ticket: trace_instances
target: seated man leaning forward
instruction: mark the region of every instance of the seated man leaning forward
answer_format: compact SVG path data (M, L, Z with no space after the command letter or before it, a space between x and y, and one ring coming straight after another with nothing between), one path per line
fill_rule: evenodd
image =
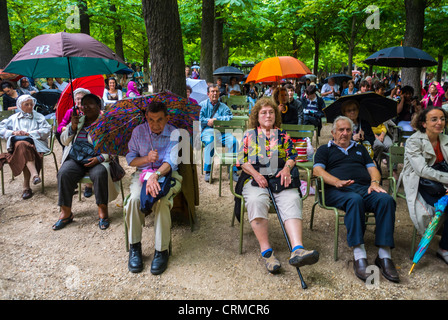
M215 84L208 86L207 91L209 99L205 100L200 103L201 109L199 119L201 123L201 141L205 144L204 151L204 161L205 181L210 182L210 172L212 169L212 165L211 161L214 154L214 143L213 126L214 120L224 121L228 121L233 118L233 114L227 105L219 101L219 87ZM229 133L222 134L221 144L226 146L228 148L232 145L232 152L237 153L237 143L235 137ZM236 174L237 168L233 166L233 177L234 181L238 181L238 175Z
M147 178L146 193L154 197L161 191L160 180L172 170L172 177L176 182L167 194L154 204L152 208L154 215L155 252L151 267L151 273L156 275L164 272L167 268L169 252L171 221L170 211L173 205L173 198L181 189L182 178L177 171L177 142L170 139L171 133L177 129L168 124L167 111L165 104L158 102L151 102L147 107L145 115L147 121L134 129L128 146L129 151L125 158L130 166L137 167L137 171L133 175L130 187L130 197L125 207L127 229L130 244L128 270L135 273L143 271L141 242L142 236L142 228L145 222L145 215L140 210L140 195L144 180Z
M325 183L325 197L326 205L346 211L344 222L347 229L347 237L348 245L354 248L354 270L357 277L365 281L370 274L365 271L368 266L366 251L364 247L365 217L366 211L375 213L376 226L375 233L375 244L379 249L375 262L386 279L395 282L399 282L399 276L391 259L391 250L394 246L394 228L396 204L393 198L382 189L379 184L381 177L365 147L351 140L353 128L353 123L348 117L340 116L334 121L332 131L333 139L328 144L319 147L315 155L313 172L315 176L322 176Z

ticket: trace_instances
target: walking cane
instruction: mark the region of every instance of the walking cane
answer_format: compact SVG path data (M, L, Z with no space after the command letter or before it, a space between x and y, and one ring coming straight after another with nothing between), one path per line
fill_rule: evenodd
M287 234L282 220L276 203L273 195L271 190L269 186L267 188L276 212L284 235L290 252L292 251L292 248ZM300 271L299 267L296 267L301 283L301 285L303 289L307 289L307 286Z

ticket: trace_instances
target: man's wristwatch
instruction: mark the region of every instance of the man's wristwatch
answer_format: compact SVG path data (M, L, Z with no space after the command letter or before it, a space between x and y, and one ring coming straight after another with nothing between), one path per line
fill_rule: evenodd
M160 171L156 171L155 173L158 177L158 179L161 175L161 172Z
M375 183L380 184L380 181L376 180L372 180L371 183Z

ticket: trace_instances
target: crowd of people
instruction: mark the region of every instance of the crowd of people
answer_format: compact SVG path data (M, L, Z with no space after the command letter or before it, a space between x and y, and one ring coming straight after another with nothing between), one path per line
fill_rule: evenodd
M204 146L204 180L209 182L214 151L213 121L229 121L234 117L231 108L221 101L221 97L228 94L245 95L254 100L248 119L248 127L240 141L231 133L224 133L219 143L237 156L231 172L235 184L235 192L243 197L250 225L259 245L260 255L269 273L278 273L281 265L269 240L268 223L270 196L268 189L277 188L273 196L292 247L289 264L296 267L309 266L319 262L319 251L308 248L302 237L303 201L294 171L298 153L287 131L282 129L282 124L313 124L320 135L326 101L370 91L397 100L397 118L391 120L395 126L410 126L414 132L406 142L403 180L410 216L419 233L424 231L434 210L433 204L445 193L444 183L448 185L448 139L445 134L446 112L441 106L447 94L437 81L430 82L423 99L415 99L413 87L399 87L400 80L394 75L389 79L353 79L339 86L332 77L322 88L314 82L271 85L264 91L252 83L241 87L235 78L225 87L220 80L207 86L207 99L200 103L201 140ZM392 258L392 250L395 246L394 235L396 200L383 189L379 168L383 160L383 153L393 144L388 129L389 123L374 127L359 117L360 105L355 99L349 99L341 106L341 115L332 122L332 140L315 150L313 174L324 178L326 203L346 212L347 244L353 250L355 275L364 281L369 277L367 256L364 244L365 212L374 212L376 221L375 240L378 252L375 262L385 278L393 282L399 282L400 278ZM154 256L150 270L152 274L160 274L167 270L171 238L171 210L174 198L180 191L184 179L178 172L178 143L170 138L176 128L169 124L167 106L161 102L150 102L145 111L146 122L134 128L128 145L127 164L136 169L131 180L129 198L124 207L129 247L128 268L130 272L142 272L144 268L141 242L145 216L151 211L154 215ZM51 229L61 230L73 222L72 199L79 181L88 173L93 183L86 186L85 194L94 195L98 209L98 225L101 230L109 228L108 203L117 198L120 188L118 181L112 181L109 155L95 152L93 139L85 129L100 116L104 104L109 105L124 97L120 90L121 83L113 77L107 77L104 94L101 98L80 87L74 92L76 108L70 108L62 122L58 126L56 135L63 148L62 165L57 174L59 217ZM43 153L48 151L48 138L51 128L44 117L33 109L37 100L31 96L38 89L23 78L16 89L3 84L4 102L15 98L16 113L0 123L0 137L7 141L7 152L0 154L0 165L9 164L14 176L24 173L22 199L32 198L30 183L39 184ZM448 223L444 223L437 256L448 264ZM443 184L441 193L430 192L418 183L424 178ZM126 97L140 96L137 81L130 80L127 84ZM50 89L62 84L47 78L46 83ZM235 199L235 213L242 203ZM148 211L147 202L151 203Z

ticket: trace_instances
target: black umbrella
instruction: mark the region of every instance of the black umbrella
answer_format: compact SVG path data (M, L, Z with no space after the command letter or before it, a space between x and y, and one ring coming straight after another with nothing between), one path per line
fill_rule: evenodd
M360 118L366 120L373 128L397 116L397 101L385 97L375 93L362 93L353 95L343 96L334 102L327 107L323 109L328 123L332 123L338 116L342 115L341 111L341 107L344 102L350 100L354 100L358 101L360 105L359 116Z
M215 70L213 73L214 76L244 76L244 72L235 67L229 66L224 66Z
M324 80L324 83L327 83L330 78L334 78L335 82L339 85L341 85L344 80L347 81L351 80L352 78L352 76L345 74L335 74L328 77Z
M424 51L420 49L413 47L397 46L399 47L391 47L383 49L373 54L363 62L369 65L382 66L396 68L407 67L425 67L434 66L439 63L430 55Z

